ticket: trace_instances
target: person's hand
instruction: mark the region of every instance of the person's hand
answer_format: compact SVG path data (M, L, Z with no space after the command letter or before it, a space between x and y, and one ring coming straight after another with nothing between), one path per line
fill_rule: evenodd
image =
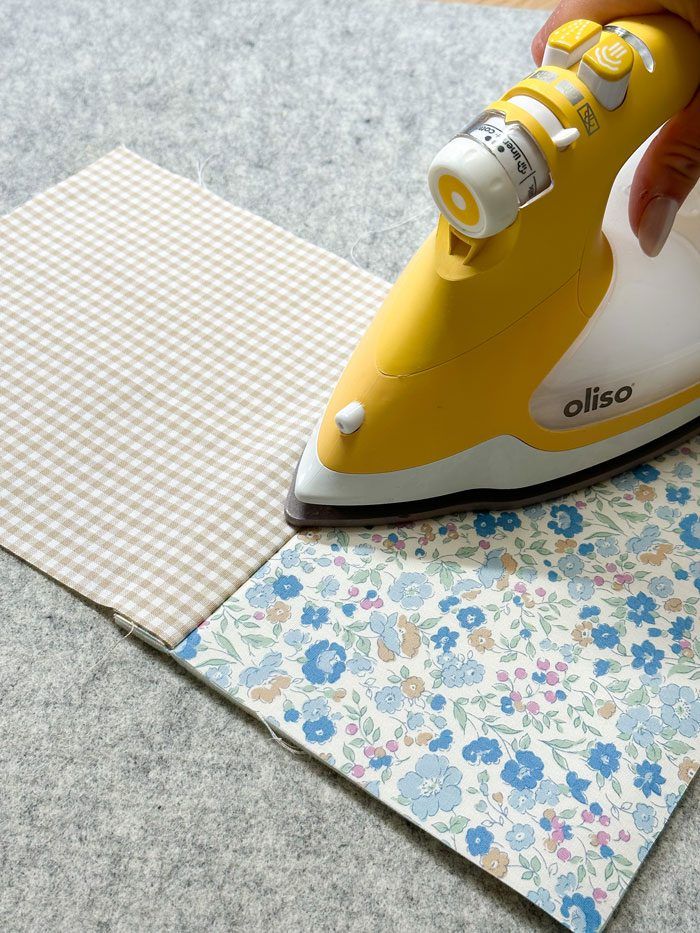
M651 143L637 169L630 194L629 211L630 224L644 252L651 257L658 255L667 239L679 208L700 178L700 90L687 107L669 120ZM532 53L537 65L541 64L548 36L558 26L568 21L581 18L604 24L616 19L671 11L687 20L700 32L700 0L669 0L663 3L650 0L562 0L533 40Z

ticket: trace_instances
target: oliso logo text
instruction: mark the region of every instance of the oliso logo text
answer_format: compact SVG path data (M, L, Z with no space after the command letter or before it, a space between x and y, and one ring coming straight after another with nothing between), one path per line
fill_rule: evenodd
M624 385L615 390L606 390L601 393L599 386L587 388L583 399L573 399L566 403L563 410L564 415L568 418L573 418L580 415L608 407L615 403L620 404L628 401L634 392L631 385Z

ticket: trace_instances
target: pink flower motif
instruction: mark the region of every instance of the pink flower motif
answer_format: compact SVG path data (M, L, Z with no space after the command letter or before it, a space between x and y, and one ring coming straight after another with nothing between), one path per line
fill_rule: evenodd
M586 507L586 502L582 500L578 500L575 504L578 509L582 509Z
M603 831L599 831L596 836L597 841L598 845L604 846L608 844L610 840L610 834Z
M556 816L552 818L551 822L554 829L559 829L563 827L563 822L560 818Z
M562 861L566 862L571 858L571 854L568 849L561 847L563 848L558 849L557 853L557 857Z
M556 671L564 672L568 669L568 665L565 662L561 661L560 661L555 664Z
M382 608L384 604L383 599L379 598L378 598L374 600L372 604L374 608Z
M334 560L334 564L337 566L341 566L345 564L345 558L341 556L337 556Z
M359 595L359 588L355 586L351 586L348 591L349 596L352 597Z
M557 829L552 832L551 836L553 840L559 844L564 841L564 833L563 829Z
M599 903L607 899L607 892L600 888L595 888L592 893L594 900Z
M518 679L525 679L527 675L527 673L525 669L521 667L520 667L515 670L515 677Z
M554 692L550 690L546 690L544 695L546 700L551 703L555 702L556 698L556 696Z
M624 495L624 499L628 501L632 501L633 497L631 493L625 493Z
M375 748L372 746L367 745L364 749L364 753L367 758L371 758L374 756L375 752Z
M602 815L599 817L599 821L602 825L606 827L610 825L610 817L606 815Z
M618 835L618 839L625 842L629 841L631 837L629 832L625 830L620 830Z
M346 733L350 735L354 735L358 732L358 727L356 723L349 723L346 727Z
M377 534L373 534L372 537L372 541L377 543L382 541L382 539L381 535Z
M551 686L558 684L559 680L558 674L554 671L549 670L546 675L546 683Z
M386 744L386 749L391 752L395 752L399 746L397 741L393 740L389 740Z
M582 820L586 823L590 823L594 822L595 816L587 809L582 811Z
M352 776L356 778L360 778L364 776L365 772L365 768L360 765L354 765L351 771Z
M537 659L537 666L540 670L544 671L548 670L550 666L550 662L546 659Z
M257 620L261 620L265 618L265 614L260 611L258 611L254 613L254 618Z
M365 597L361 600L360 604L361 608L365 609L369 609L373 607L373 602Z
M490 544L488 541L484 540L480 540L479 545L479 547L485 550L489 549L490 548Z
M535 592L537 596L541 597L545 596L546 592L545 588L539 587L535 589Z
M405 542L402 540L400 540L394 543L396 544L394 545L397 550L401 550L405 549Z
M531 701L526 704L527 711L533 715L539 714L540 708L538 703L534 701Z
M510 698L515 702L519 702L522 700L522 696L520 692L516 691L511 691L510 694Z
M593 578L593 579L596 586L600 586L604 585L604 581L605 582L603 577L599 575L598 575Z
M497 672L497 680L502 683L507 681L508 679L508 674L505 670L501 670Z
M617 566L616 563L611 562L606 564L606 568L609 572L613 572L617 570Z
M523 583L518 583L514 586L514 590L519 593L525 593L527 588L526 587Z

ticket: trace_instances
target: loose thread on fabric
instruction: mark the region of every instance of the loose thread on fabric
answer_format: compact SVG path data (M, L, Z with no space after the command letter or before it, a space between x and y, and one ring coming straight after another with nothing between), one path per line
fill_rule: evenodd
M367 267L360 262L355 254L356 248L361 241L368 239L376 235L392 231L417 220L424 216L427 212L434 210L434 205L428 205L419 211L393 224L380 228L368 230L358 236L352 245L350 251L350 257L356 266L364 270L370 271Z
M123 647L124 642L134 633L134 623L131 622L129 630L124 634L120 634L119 638L115 641L96 663L88 670L88 675L83 682L82 687L85 687L90 680L94 679L97 672L105 663L117 648Z

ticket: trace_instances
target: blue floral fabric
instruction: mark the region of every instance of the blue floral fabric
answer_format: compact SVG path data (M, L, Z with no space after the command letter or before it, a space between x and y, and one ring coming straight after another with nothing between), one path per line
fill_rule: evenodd
M514 512L471 514L382 530L332 530L298 535L174 651L177 658L391 807L526 896L571 929L593 933L606 921L697 769L700 752L700 635L697 612L700 584L700 441L655 462L561 501Z

